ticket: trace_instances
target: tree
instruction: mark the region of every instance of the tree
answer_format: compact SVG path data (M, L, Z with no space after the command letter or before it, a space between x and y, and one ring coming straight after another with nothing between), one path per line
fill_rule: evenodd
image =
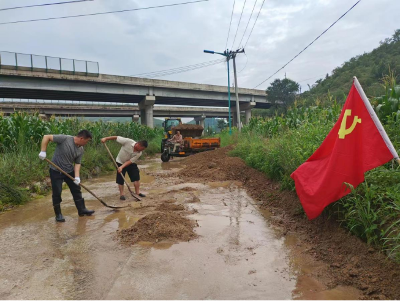
M226 119L218 119L217 122L217 126L220 130L221 131L225 128L227 124L225 120Z
M398 30L395 30L395 32L392 37L392 41L395 43L399 42L400 40L400 29L396 29Z
M277 79L271 83L271 84L267 89L267 100L276 105L282 105L286 111L287 107L288 107L294 102L296 93L299 89L299 84L292 80L286 78L282 80Z

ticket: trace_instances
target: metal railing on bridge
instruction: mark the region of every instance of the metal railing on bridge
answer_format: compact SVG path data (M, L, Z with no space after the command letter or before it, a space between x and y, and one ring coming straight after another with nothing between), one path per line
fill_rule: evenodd
M40 72L53 73L76 75L99 77L99 66L98 62L87 61L39 55L0 51L0 69L17 70Z
M112 106L125 107L136 107L139 105L135 103L110 102L106 102L86 101L80 101L58 100L54 100L32 99L16 99L4 98L0 98L0 104L4 103L11 104L32 104L30 105L49 104L67 105L78 106L93 106L108 107Z

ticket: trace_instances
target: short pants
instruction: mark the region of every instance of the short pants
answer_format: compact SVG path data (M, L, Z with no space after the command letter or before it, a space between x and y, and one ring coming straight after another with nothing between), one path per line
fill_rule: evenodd
M137 164L133 163L127 166L128 167L123 168L122 173L125 177L125 173L127 172L131 181L131 182L140 181L140 172L138 168ZM117 172L116 183L120 185L124 185L124 182L123 178L120 173ZM118 163L117 162L118 167L122 166L122 164Z

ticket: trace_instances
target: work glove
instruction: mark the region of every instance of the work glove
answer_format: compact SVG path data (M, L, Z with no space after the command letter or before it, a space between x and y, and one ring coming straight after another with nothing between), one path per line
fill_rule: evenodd
M46 157L46 152L45 151L41 151L39 154L39 158L42 160L44 160Z
M81 182L79 177L75 177L74 183L79 186L80 182Z

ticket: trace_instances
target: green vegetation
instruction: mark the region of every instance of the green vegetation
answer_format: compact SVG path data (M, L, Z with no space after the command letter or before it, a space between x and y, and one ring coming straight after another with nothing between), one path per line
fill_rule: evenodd
M235 148L230 155L241 157L250 166L264 173L270 178L281 182L281 189L294 190L294 181L290 178L290 174L309 158L320 145L339 117L342 106L329 94L326 98L317 100L311 107L306 99L296 103L286 114L272 118L252 118L250 124L244 127L241 134L235 132L231 137L226 130L221 133L222 145L235 144ZM351 194L332 204L325 209L325 213L339 221L351 232L364 240L369 244L384 249L393 258L400 261L400 168L397 163L391 162L366 173L366 181L353 190ZM395 76L392 72L390 76L384 77L382 90L385 94L370 101L382 122L395 148L400 149L399 129L400 125L400 86L396 86Z
M286 78L282 80L276 78L270 85L267 90L267 100L272 104L277 107L278 106L282 108L286 112L287 108L293 104L295 100L296 94L299 90L300 85L293 80Z
M130 117L80 117L81 120L94 122L101 121L106 122L121 123L132 122L132 118ZM162 120L157 118L153 118L153 123L154 127L162 127ZM141 120L139 117L139 124Z
M330 92L333 97L337 98L340 102L344 101L351 86L350 79L355 75L363 86L368 97L374 97L384 93L384 89L379 83L381 78L388 74L389 68L397 74L400 74L400 29L397 29L393 36L382 41L380 46L369 53L365 53L361 55L352 58L333 70L331 75L327 74L325 78L317 80L315 84L310 86L311 90L302 94L303 98L309 101L324 97Z
M101 137L116 135L127 137L137 140L145 139L149 141L149 146L145 153L149 155L158 152L162 137L162 129L152 129L132 122L124 123L109 123L101 121L93 122L88 122L81 119L57 119L53 118L49 121L42 121L37 114L17 113L7 117L0 115L0 211L9 206L25 202L28 198L28 194L23 187L29 187L33 182L42 181L48 176L48 165L39 159L40 145L43 135L48 134L59 134L76 135L81 129L88 129L92 134L94 139L86 145L81 170L81 178L85 179L100 172L115 170L109 158L108 154L100 141ZM119 145L113 141L107 144L114 156L118 153ZM48 157L51 158L55 148L55 143L50 143L48 147Z

